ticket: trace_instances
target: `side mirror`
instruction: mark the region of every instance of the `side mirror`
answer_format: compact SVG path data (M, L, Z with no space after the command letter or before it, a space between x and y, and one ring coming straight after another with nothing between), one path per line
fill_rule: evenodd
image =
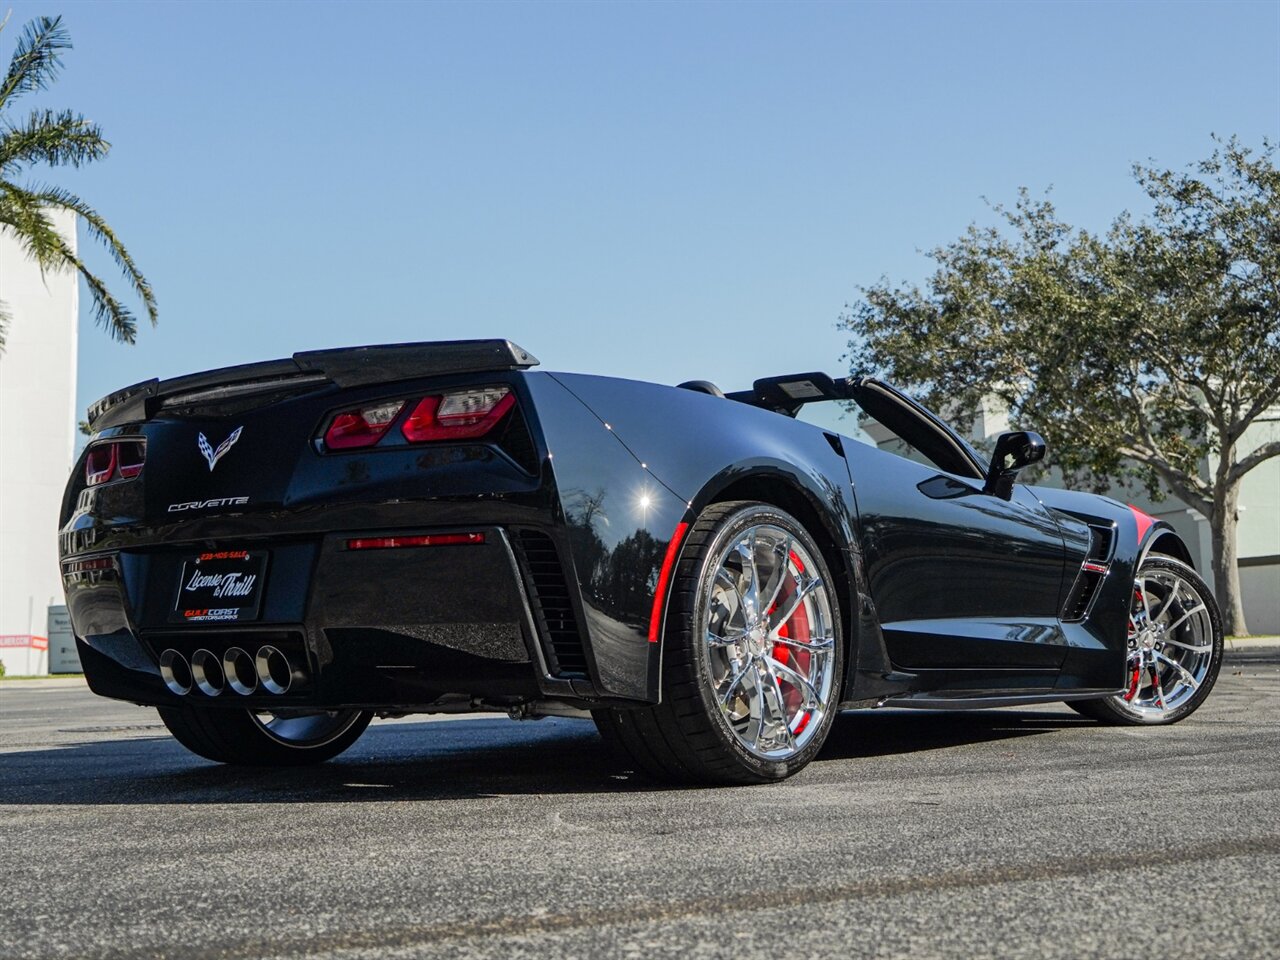
M1008 500L1012 497L1012 486L1018 471L1027 466L1043 460L1047 448L1042 437L1034 431L1007 432L998 437L983 488L984 492Z

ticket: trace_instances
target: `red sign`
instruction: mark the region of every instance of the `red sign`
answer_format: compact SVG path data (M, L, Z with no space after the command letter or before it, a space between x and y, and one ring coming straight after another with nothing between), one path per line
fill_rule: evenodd
M28 648L43 651L48 649L48 639L42 636L30 635L0 635L0 648Z

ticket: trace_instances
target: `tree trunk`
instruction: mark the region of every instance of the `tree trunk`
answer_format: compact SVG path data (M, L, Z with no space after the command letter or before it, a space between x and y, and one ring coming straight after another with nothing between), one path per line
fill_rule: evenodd
M1214 500L1211 518L1212 562L1215 584L1215 594L1222 614L1224 632L1229 636L1247 636L1248 632L1243 609L1239 579L1237 534L1239 486L1238 482L1232 484L1220 484Z

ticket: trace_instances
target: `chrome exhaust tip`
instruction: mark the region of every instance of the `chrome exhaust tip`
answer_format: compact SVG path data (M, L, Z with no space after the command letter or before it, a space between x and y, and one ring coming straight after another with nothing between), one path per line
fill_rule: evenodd
M192 676L196 686L207 696L217 696L223 692L225 686L226 678L218 657L208 649L201 648L195 651L191 658L190 664Z
M160 672L162 679L169 690L176 695L183 696L191 691L193 684L193 677L191 667L183 654L173 648L163 650L159 659Z
M258 679L263 687L271 694L284 694L289 690L293 679L291 666L285 655L276 647L264 644L258 651L254 662Z
M228 686L236 693L243 696L251 695L257 691L258 683L258 676L253 658L244 649L237 647L230 647L224 653L221 666Z

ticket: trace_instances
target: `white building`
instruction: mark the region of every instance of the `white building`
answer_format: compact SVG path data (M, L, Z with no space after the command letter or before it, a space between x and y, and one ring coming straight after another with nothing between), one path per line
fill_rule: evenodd
M64 603L57 554L57 525L62 496L74 459L76 420L75 404L78 303L78 276L71 271L42 273L13 236L0 227L0 296L10 316L0 360L0 660L10 675L47 672L47 637L48 607ZM76 249L76 219L74 214L59 211L49 213L56 227Z

